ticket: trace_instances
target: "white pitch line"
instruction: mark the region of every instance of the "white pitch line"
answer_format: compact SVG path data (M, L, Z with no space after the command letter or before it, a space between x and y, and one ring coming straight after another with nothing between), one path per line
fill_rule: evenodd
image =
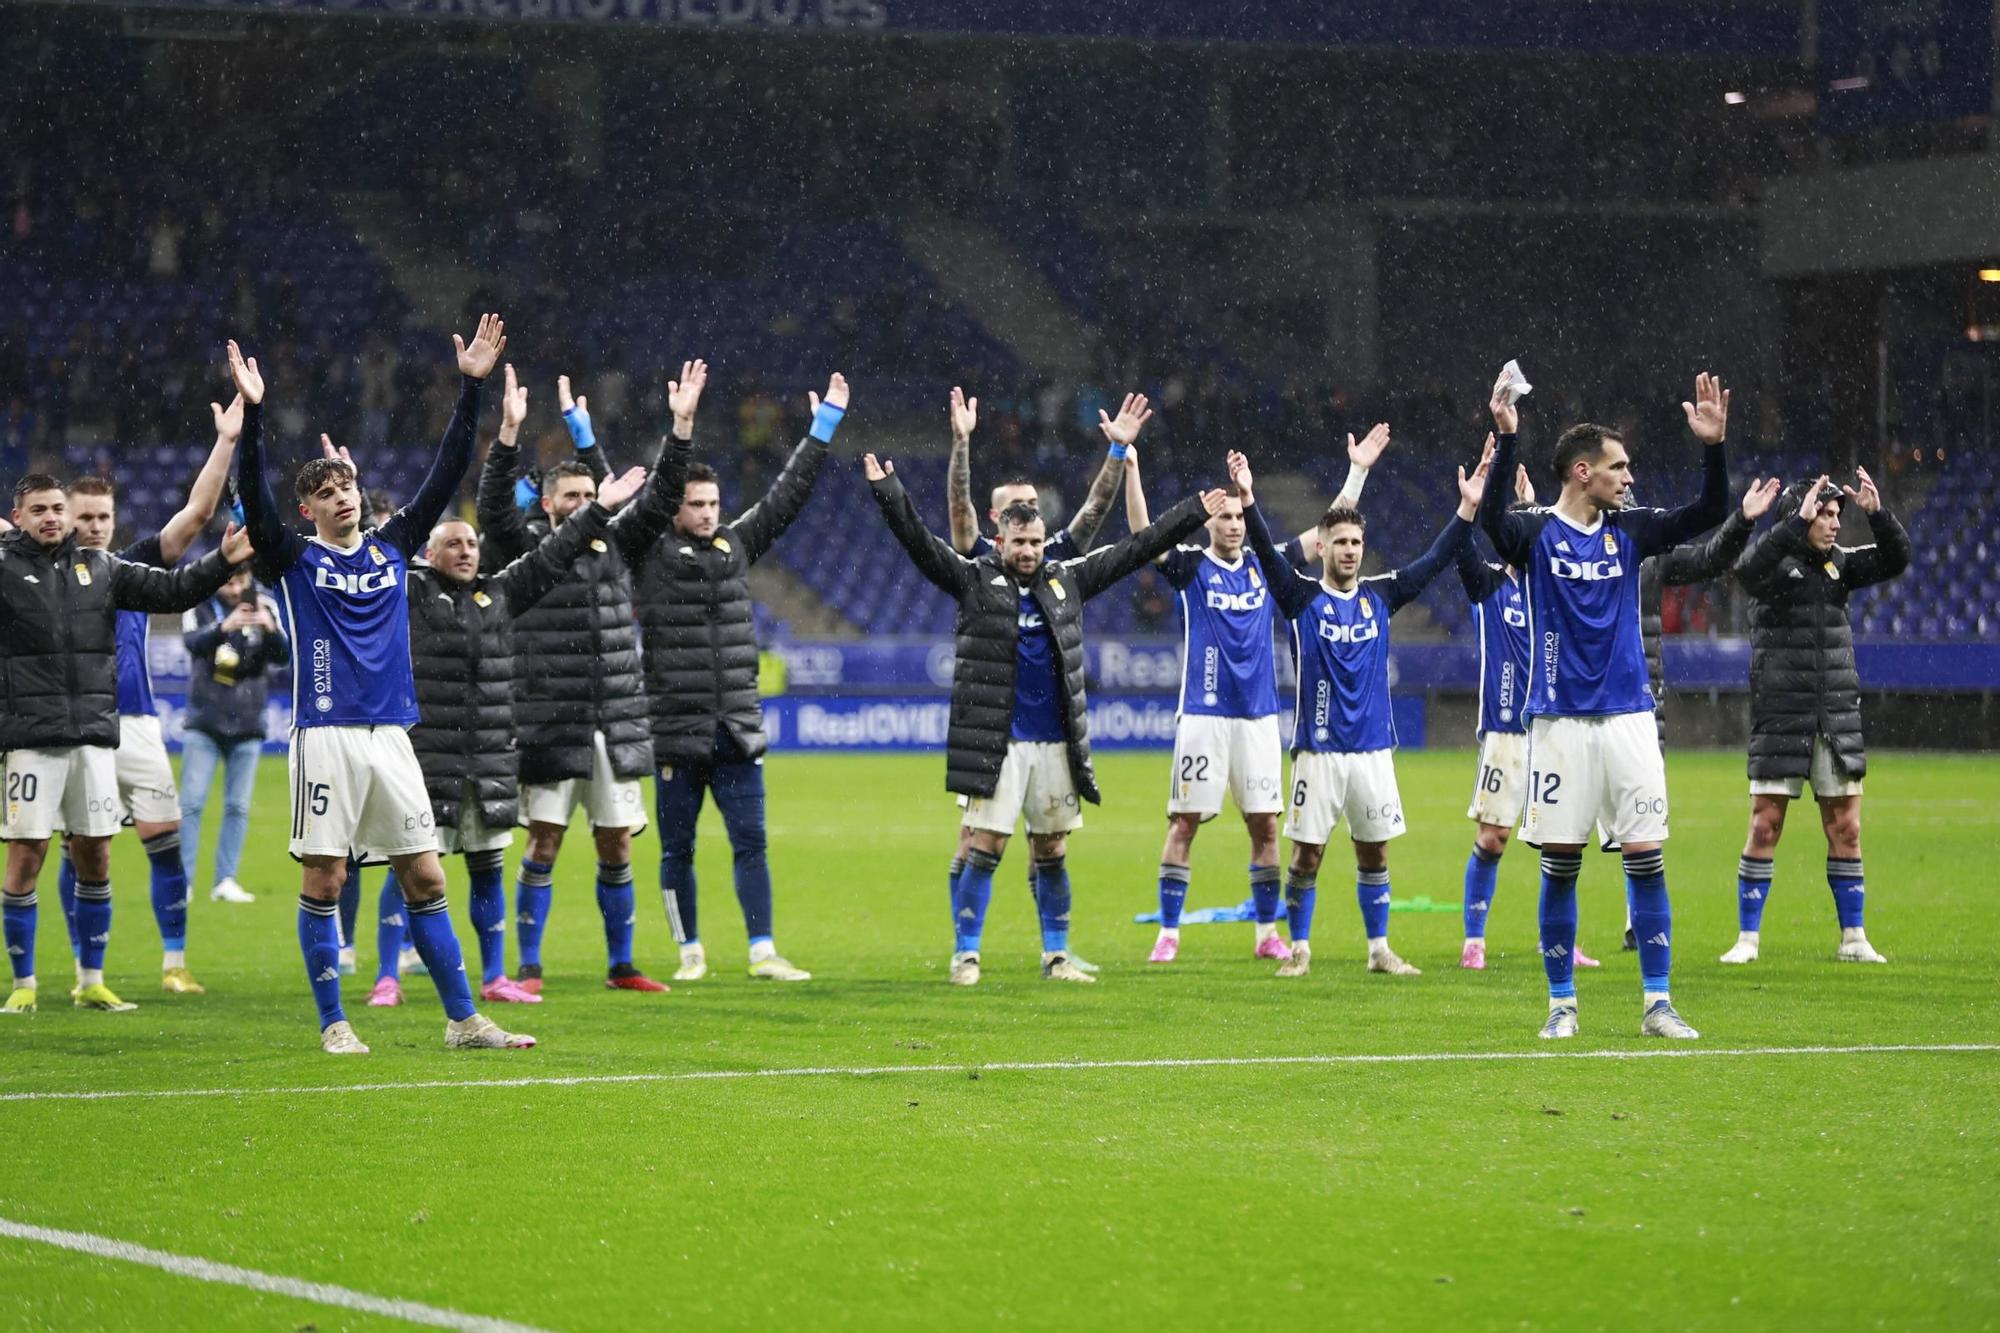
M178 1276L397 1319L410 1323L474 1333L546 1333L537 1327L399 1299L380 1297L336 1285L313 1282L159 1250L85 1232L49 1228L0 1218L0 1237L43 1244L96 1257L141 1265Z
M454 1079L284 1087L27 1091L0 1093L0 1102L83 1101L311 1095L411 1091L439 1089L559 1087L822 1077L853 1077L1018 1072L1177 1069L1588 1060L1616 1060L1976 1053L2000 1053L2000 1043L1941 1043L1737 1048L1655 1045L1631 1049L1305 1055L795 1067L483 1079Z

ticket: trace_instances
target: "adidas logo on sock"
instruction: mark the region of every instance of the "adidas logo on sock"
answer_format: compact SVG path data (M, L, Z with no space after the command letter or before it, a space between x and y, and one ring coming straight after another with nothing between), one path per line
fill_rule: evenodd
M517 916L517 924L521 926L533 926L539 923L533 916L525 914L521 914Z
M89 937L88 942L94 944L108 944L110 937L109 933L107 932Z
M1490 904L1485 902L1475 902L1469 906L1469 910L1478 913L1487 913L1490 909Z
M972 908L969 907L960 911L959 915L960 919L971 920L975 918L976 914Z
M1377 905L1391 902L1391 897L1389 891L1384 891L1380 896L1371 900L1371 903Z
M314 977L314 982L337 982L339 978L337 967L328 967Z
M1567 957L1570 952L1567 948L1558 944L1549 947L1542 950L1543 956L1547 958L1560 959Z
M1752 888L1742 895L1745 900L1754 901L1762 901L1766 895L1760 890Z
M1646 939L1643 943L1664 947L1670 947L1670 941L1666 932L1661 932Z
M386 925L399 927L405 924L403 916L399 914L395 914L382 919L382 924Z
M9 945L7 951L10 956L18 957L25 955L25 948L15 945Z

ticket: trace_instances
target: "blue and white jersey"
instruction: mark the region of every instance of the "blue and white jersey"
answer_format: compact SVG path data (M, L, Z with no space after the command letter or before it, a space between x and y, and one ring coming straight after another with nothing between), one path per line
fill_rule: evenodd
M1458 570L1473 609L1480 650L1478 737L1493 732L1520 734L1526 731L1526 693L1530 670L1530 648L1525 590L1520 579L1506 569L1480 559L1469 543L1458 554Z
M1364 580L1345 593L1322 587L1291 625L1298 680L1292 750L1312 752L1359 753L1396 746L1389 687L1389 624L1393 611L1389 601L1370 585L1392 576Z
M1722 445L1704 446L1702 492L1694 502L1671 509L1631 508L1600 513L1588 526L1577 526L1551 508L1506 511L1503 487L1489 487L1478 516L1498 555L1525 573L1532 673L1526 706L1528 716L1590 717L1654 711L1639 615L1641 562L1724 522L1729 508L1729 485ZM1501 434L1489 475L1502 478L1514 475L1517 436Z
M1032 594L1020 592L1014 705L1010 731L1012 740L1031 742L1061 742L1067 739L1062 716L1062 684L1058 675L1058 660L1054 636Z
M1249 720L1277 713L1273 609L1269 588L1256 559L1245 549L1234 562L1224 561L1204 545L1179 545L1161 564L1168 583L1178 590L1183 630L1183 670L1178 712Z
M294 726L409 726L419 721L410 657L407 592L408 562L399 546L375 532L362 534L356 547L346 552L315 537L306 540L292 564L277 573L278 599L292 644Z
M150 671L149 648L151 618L149 613L133 610L118 610L115 622L116 673L116 706L120 716L157 716L157 708ZM162 568L165 563L159 540L156 535L138 541L117 553L119 559Z

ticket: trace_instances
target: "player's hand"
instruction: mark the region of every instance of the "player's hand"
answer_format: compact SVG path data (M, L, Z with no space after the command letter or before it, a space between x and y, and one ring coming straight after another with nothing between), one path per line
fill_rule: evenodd
M1770 509L1781 489L1781 479L1774 477L1762 482L1753 482L1745 493L1740 511L1747 520L1754 522Z
M1231 498L1224 489L1219 488L1201 492L1200 499L1208 517L1219 517Z
M518 382L511 362L503 366L503 390L501 398L501 423L499 434L504 442L511 445L517 441L520 428L524 422L527 413L528 391L525 385Z
M1459 491L1461 498L1460 517L1470 517L1463 512L1468 507L1476 511L1483 497L1496 447L1494 439L1489 437L1482 449L1481 458L1469 476L1461 465L1457 470Z
M1358 443L1354 435L1348 434L1346 438L1347 455L1352 465L1363 468L1372 468L1390 443L1390 426L1386 423L1376 423Z
M1816 518L1821 507L1821 492L1829 485L1829 478L1822 474L1809 489L1803 500L1798 514L1799 518L1809 524Z
M557 381L559 410L565 414L573 410L582 410L587 417L587 398L573 396L570 377L560 374Z
M211 402L211 408L214 419L215 432L219 440L233 444L240 439L244 404L243 396L239 391L226 409L216 402Z
M708 370L705 360L684 361L679 379L668 381L668 402L678 431L684 434L691 432L697 406L706 382Z
M850 397L849 385L841 373L835 371L830 377L824 401L829 405L844 411L848 405ZM810 411L816 414L822 401L819 395L808 392Z
M1857 466L1856 473L1861 485L1859 489L1843 485L1841 490L1848 498L1856 503L1864 512L1872 515L1880 511L1882 502L1877 487L1865 469Z
M1730 393L1723 387L1719 378L1704 372L1697 376L1695 401L1682 403L1689 430L1706 444L1714 446L1724 439Z
M1108 441L1115 445L1129 446L1135 442L1152 413L1145 394L1126 394L1119 413L1114 419L1100 408L1100 430Z
M1226 457L1226 466L1229 477L1237 486L1241 493L1241 503L1246 507L1254 503L1251 469L1247 457L1239 451L1231 450Z
M893 462L888 460L879 461L874 453L866 453L863 458L865 476L871 483L883 480L893 474Z
M1509 387L1510 378L1504 368L1495 382L1490 396L1489 407L1494 420L1496 433L1511 434L1518 432L1518 410Z
M458 368L461 374L470 378L483 380L491 374L505 345L504 324L498 314L488 313L481 316L474 338L469 345L454 333L453 338Z
M642 489L647 479L647 469L642 466L634 466L621 475L610 477L598 488L596 501L606 509L615 512Z
M253 404L261 403L266 388L255 358L245 359L238 344L233 339L226 343L229 367L239 395L245 402Z
M1514 482L1515 495L1518 502L1531 506L1536 503L1536 493L1528 472L1524 464L1517 464ZM1494 439L1489 434L1489 444Z
M951 391L949 412L954 443L967 442L977 425L977 397L967 398L960 387L955 386Z
M232 522L227 526L220 548L226 560L233 565L240 564L249 559L254 552L247 530Z
M321 433L320 442L323 458L340 461L347 464L351 467L355 466L350 453L345 446L336 446L331 440L329 434Z

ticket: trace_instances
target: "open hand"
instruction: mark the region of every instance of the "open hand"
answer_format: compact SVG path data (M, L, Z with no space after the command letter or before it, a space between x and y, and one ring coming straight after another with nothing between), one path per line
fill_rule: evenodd
M879 461L874 453L866 453L863 458L864 471L867 479L871 482L877 482L885 479L893 474L893 462L886 460Z
M1239 451L1231 450L1226 457L1226 465L1229 477L1237 486L1241 494L1241 503L1246 507L1254 503L1251 470L1247 457Z
M1697 376L1695 401L1682 403L1689 430L1707 445L1719 444L1724 438L1730 394L1718 378L1704 372Z
M1482 500L1496 449L1496 442L1490 435L1482 449L1480 460L1469 476L1461 466L1457 469L1461 508L1468 505L1476 509Z
M1202 492L1200 498L1207 515L1212 518L1220 516L1231 498L1225 489L1218 488Z
M1821 475L1808 490L1801 504L1798 517L1809 524L1816 518L1822 505L1821 500L1822 491L1827 488L1830 479L1825 475Z
M1114 419L1100 408L1100 430L1108 441L1115 445L1129 446L1135 442L1152 413L1145 394L1126 394L1119 413Z
M260 404L264 395L265 385L255 358L245 359L238 344L233 339L226 343L229 367L239 395L246 403Z
M497 314L489 313L481 316L474 338L469 346L455 333L453 339L459 372L470 378L483 380L489 376L505 346L504 323Z
M677 424L691 428L697 406L706 382L708 370L705 360L684 361L679 379L668 381L668 398L670 409Z
M227 527L220 548L226 560L232 565L241 564L253 555L254 551L247 530L232 522Z
M232 443L240 439L244 406L244 397L239 391L226 409L216 402L210 402L217 438Z
M835 371L830 377L824 401L829 405L844 411L848 405L850 397L849 385L841 373ZM822 401L819 395L809 392L809 406L811 411L816 414Z
M1865 469L1857 466L1856 473L1861 485L1859 489L1842 485L1842 492L1865 512L1872 515L1880 511L1882 502L1877 487Z
M640 491L646 483L648 473L646 467L634 466L621 475L607 478L597 491L596 501L606 509L614 512Z
M581 410L587 419L587 397L573 396L570 377L566 375L559 375L557 384L559 410L566 414L573 410Z
M1390 426L1386 423L1376 423L1358 443L1351 433L1346 436L1347 455L1352 465L1363 468L1372 468L1386 448L1390 441Z
M1536 493L1525 465L1517 464L1514 485L1516 500L1522 504L1532 506L1536 503ZM1489 435L1488 440L1492 443L1493 437Z
M951 390L950 403L950 417L954 441L968 440L976 427L978 402L977 397L967 398L960 387L955 387Z
M528 392L526 385L518 382L511 362L503 367L503 389L501 401L502 417L500 432L511 441L517 438L519 429L526 419Z
M322 433L320 437L320 442L323 458L337 460L347 464L351 467L355 466L352 458L346 447L334 445L328 434Z
M1774 477L1762 482L1753 481L1745 494L1740 511L1746 519L1754 522L1770 509L1781 489L1781 479Z

